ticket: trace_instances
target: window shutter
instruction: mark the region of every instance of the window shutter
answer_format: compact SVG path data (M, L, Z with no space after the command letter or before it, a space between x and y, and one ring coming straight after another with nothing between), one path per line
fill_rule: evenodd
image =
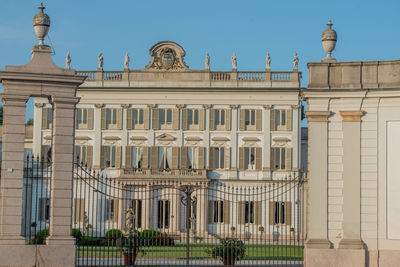
M143 147L143 168L147 169L149 165L149 147Z
M227 148L225 148L225 157L224 161L225 159L224 165L225 169L230 169L230 164L231 152L231 148L229 147Z
M271 148L270 151L270 168L271 170L275 170L275 148Z
M132 168L132 147L130 146L126 146L125 161L125 168L130 169Z
M208 223L211 224L215 222L213 222L214 208L214 201L208 201Z
M77 198L73 200L75 201L74 205L74 218L75 223L82 222L83 222L84 218L85 208L85 204L84 199L80 198Z
M274 225L274 202L269 202L269 225Z
M101 149L101 159L100 166L101 168L105 168L106 164L105 165L106 157L106 146L102 146Z
M101 112L101 124L102 130L103 130L107 129L106 118L106 109L102 109Z
M178 130L179 128L179 109L172 109L172 126L174 130Z
M76 108L75 111L75 129L79 129L78 118L78 108Z
M262 110L258 109L256 111L256 129L257 131L261 131L262 129Z
M172 169L178 169L179 161L179 147L172 147Z
M156 146L152 147L151 148L151 168L153 169L157 169L158 167L158 147L154 147Z
M255 151L256 149L255 153L256 151L256 167L255 165L256 170L261 170L262 168L262 148L256 148Z
M188 114L187 109L182 109L182 130L187 130L188 128Z
M187 169L187 147L183 146L182 148L181 146L181 169Z
M203 147L199 147L198 150L198 163L199 169L204 169L204 152L205 148Z
M224 213L224 216L223 214L224 218L222 219L224 219L223 223L225 224L229 224L230 218L229 202L230 201L224 200L223 203L224 211L223 209Z
M118 222L119 208L119 199L114 199L114 216L113 220L114 222Z
M133 124L132 117L133 109L127 109L127 129L129 130L133 129Z
M78 219L80 219L79 217L79 213L78 200L80 200L75 198L74 201L74 222L77 223L81 220Z
M117 146L116 149L116 168L120 168L121 166L121 146Z
M94 120L94 112L93 108L89 108L88 111L88 128L89 130L93 130Z
M150 112L149 108L145 108L143 112L144 114L144 129L147 130L149 129L149 124L150 126L149 120L149 116Z
M159 121L159 109L152 109L152 129L157 130L160 128Z
M211 131L215 130L216 126L215 128L215 109L210 109L210 123L209 127Z
M41 157L40 161L47 162L47 153L46 149L47 150L45 145L42 145L41 147L41 151L40 155Z
M45 217L46 203L46 198L40 198L39 201L39 221L45 221Z
M48 110L50 109L46 108L42 108L42 129L48 129L47 126L48 114Z
M294 111L290 110L286 110L286 130L288 131L292 131L292 112Z
M122 109L120 108L118 109L117 110L117 129L120 129L121 131L122 127L122 120L123 122Z
M226 109L225 112L225 130L230 131L231 129L231 114L232 110L230 109Z
M205 109L200 109L199 112L199 130L204 130L204 126L205 120L204 121L205 115Z
M240 131L244 131L245 129L245 110L241 109L239 111L240 113L239 128Z
M287 170L291 170L292 168L292 149L290 148L285 148L285 169Z
M261 206L261 201L256 201L254 202L255 208L254 206L255 216L255 224L261 225L261 220L262 216L261 211L262 213Z
M87 146L86 150L87 152L85 153L87 153L86 157L87 161L87 168L90 169L92 168L92 163L93 151L93 147L91 146Z
M270 130L272 131L276 131L276 111L272 109L271 111L270 109Z
M245 149L244 147L240 147L239 150L239 169L240 171L244 171L245 169L244 157Z
M244 203L245 205L244 201L239 201L238 204L238 224L244 224Z
M287 225L291 225L291 202L285 202L285 214L286 212L285 217L286 219L285 224Z
M215 169L214 168L214 149L213 147L209 147L209 158L208 156L209 161L208 168L211 170Z

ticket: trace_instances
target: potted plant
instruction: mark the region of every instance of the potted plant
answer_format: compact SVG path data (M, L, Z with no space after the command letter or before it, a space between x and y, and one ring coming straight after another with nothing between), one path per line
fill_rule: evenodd
M231 226L230 229L232 233L232 237L233 236L235 231L236 231L236 227L235 226Z
M292 238L296 237L294 236L295 232L295 228L293 227L291 227L290 230L291 239Z
M136 258L139 251L140 245L140 237L137 232L131 230L130 229L122 240L123 244L122 250L124 265L126 266L130 266L135 264Z
M224 266L234 266L236 261L240 260L244 257L246 249L244 244L243 241L233 238L223 238L225 239L221 239L219 244L215 247L208 251L207 251L213 258L221 260L223 262Z

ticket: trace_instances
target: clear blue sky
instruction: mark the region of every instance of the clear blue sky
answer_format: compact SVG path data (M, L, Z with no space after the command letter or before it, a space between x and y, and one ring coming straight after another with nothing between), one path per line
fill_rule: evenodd
M210 52L212 70L228 70L232 67L230 60L232 53L237 52L238 70L264 70L266 52L270 53L272 60L272 71L291 70L294 52L298 53L300 60L299 68L303 73L303 86L306 87L308 81L307 62L320 61L325 55L321 45L321 35L330 17L334 23L333 28L338 32L338 42L333 56L340 61L381 60L398 59L400 55L399 12L400 0L378 1L366 0L360 1L324 0L248 1L220 0L183 1L91 0L66 0L44 0L45 11L51 18L51 28L46 43L51 45L55 51L54 60L59 66L64 66L65 56L69 50L72 58L71 67L81 70L94 70L97 66L97 56L102 51L104 56L104 69L109 70L122 70L125 52L131 56L131 69L142 69L150 60L148 52L152 45L159 41L169 40L179 43L186 51L185 62L193 69L203 69L205 53ZM32 25L32 20L40 1L24 0L1 0L0 39L0 70L6 65L18 65L27 63L30 58L30 49L37 41Z

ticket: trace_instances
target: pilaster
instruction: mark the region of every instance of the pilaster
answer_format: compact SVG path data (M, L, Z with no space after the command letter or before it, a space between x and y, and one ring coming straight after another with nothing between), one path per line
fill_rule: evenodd
M354 111L340 111L340 115L342 116L343 132L343 146L344 150L343 161L343 222L343 238L339 244L339 248L344 249L363 249L363 243L361 240L360 232L361 222L361 176L361 131L360 127L361 121L361 117L364 112L360 110L356 110Z
M328 212L327 208L328 170L328 118L331 113L330 111L307 111L306 115L308 119L309 127L309 148L308 152L309 156L309 202L311 203L309 211L309 218L308 239L306 242L306 248L317 248L328 249L332 246L328 239Z
M102 133L101 124L101 120L102 110L103 104L95 104L94 113L94 118L93 127L94 131L93 160L93 167L96 168L100 168L101 163L100 162L101 158Z
M35 103L34 112L33 138L33 143L32 154L35 156L39 155L41 150L42 128L42 122L43 108L44 104L42 103Z
M211 114L210 109L211 109L211 105L207 104L202 106L205 108L205 117L206 123L205 121L204 139L203 143L204 142L206 149L206 151L204 152L207 156L205 157L206 161L204 165L209 166L209 158L207 154L207 153L209 150L211 144L210 143L210 118Z
M301 135L300 137L299 129L301 128L299 116L299 105L292 105L292 133L292 152L293 150L292 166L294 170L298 170L300 167L299 161L300 149L300 145L299 140L301 140Z
M238 111L239 105L235 104L237 105L230 105L231 111L232 111L231 126L231 146L232 150L231 159L231 169L235 171L237 171L238 167L238 159L237 161L238 155L238 137L237 133L238 127Z
M264 138L263 147L263 178L267 179L271 178L270 154L271 146L271 136L270 121L272 105L263 105L263 140Z
M23 173L24 171L24 147L25 125L25 117L26 103L29 97L25 96L2 94L3 108L3 122L2 135L3 141L2 152L2 162L0 186L0 244L15 245L23 245L25 241L21 234L22 210Z
M74 142L75 130L74 126L75 118L75 105L79 102L79 98L73 97L55 97L53 96L51 100L53 104L54 112L52 134L52 178L50 193L50 212L49 235L45 243L52 245L75 245L75 240L71 235L72 222L73 184L73 164Z
M121 159L121 164L124 169L126 163L126 161L125 163L126 157L125 158L126 150L126 146L127 146L129 142L128 142L127 123L127 116L128 108L131 106L128 104L122 104L121 107L123 111L122 114L122 122L121 141L122 146L121 151L122 152Z

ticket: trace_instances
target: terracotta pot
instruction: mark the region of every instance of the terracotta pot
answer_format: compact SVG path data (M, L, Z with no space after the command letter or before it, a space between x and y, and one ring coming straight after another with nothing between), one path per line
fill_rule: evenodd
M135 264L137 254L135 253L123 252L123 257L124 265L126 266L130 266Z
M224 258L223 261L224 266L234 266L235 264L235 258L233 257L226 257L228 258Z

